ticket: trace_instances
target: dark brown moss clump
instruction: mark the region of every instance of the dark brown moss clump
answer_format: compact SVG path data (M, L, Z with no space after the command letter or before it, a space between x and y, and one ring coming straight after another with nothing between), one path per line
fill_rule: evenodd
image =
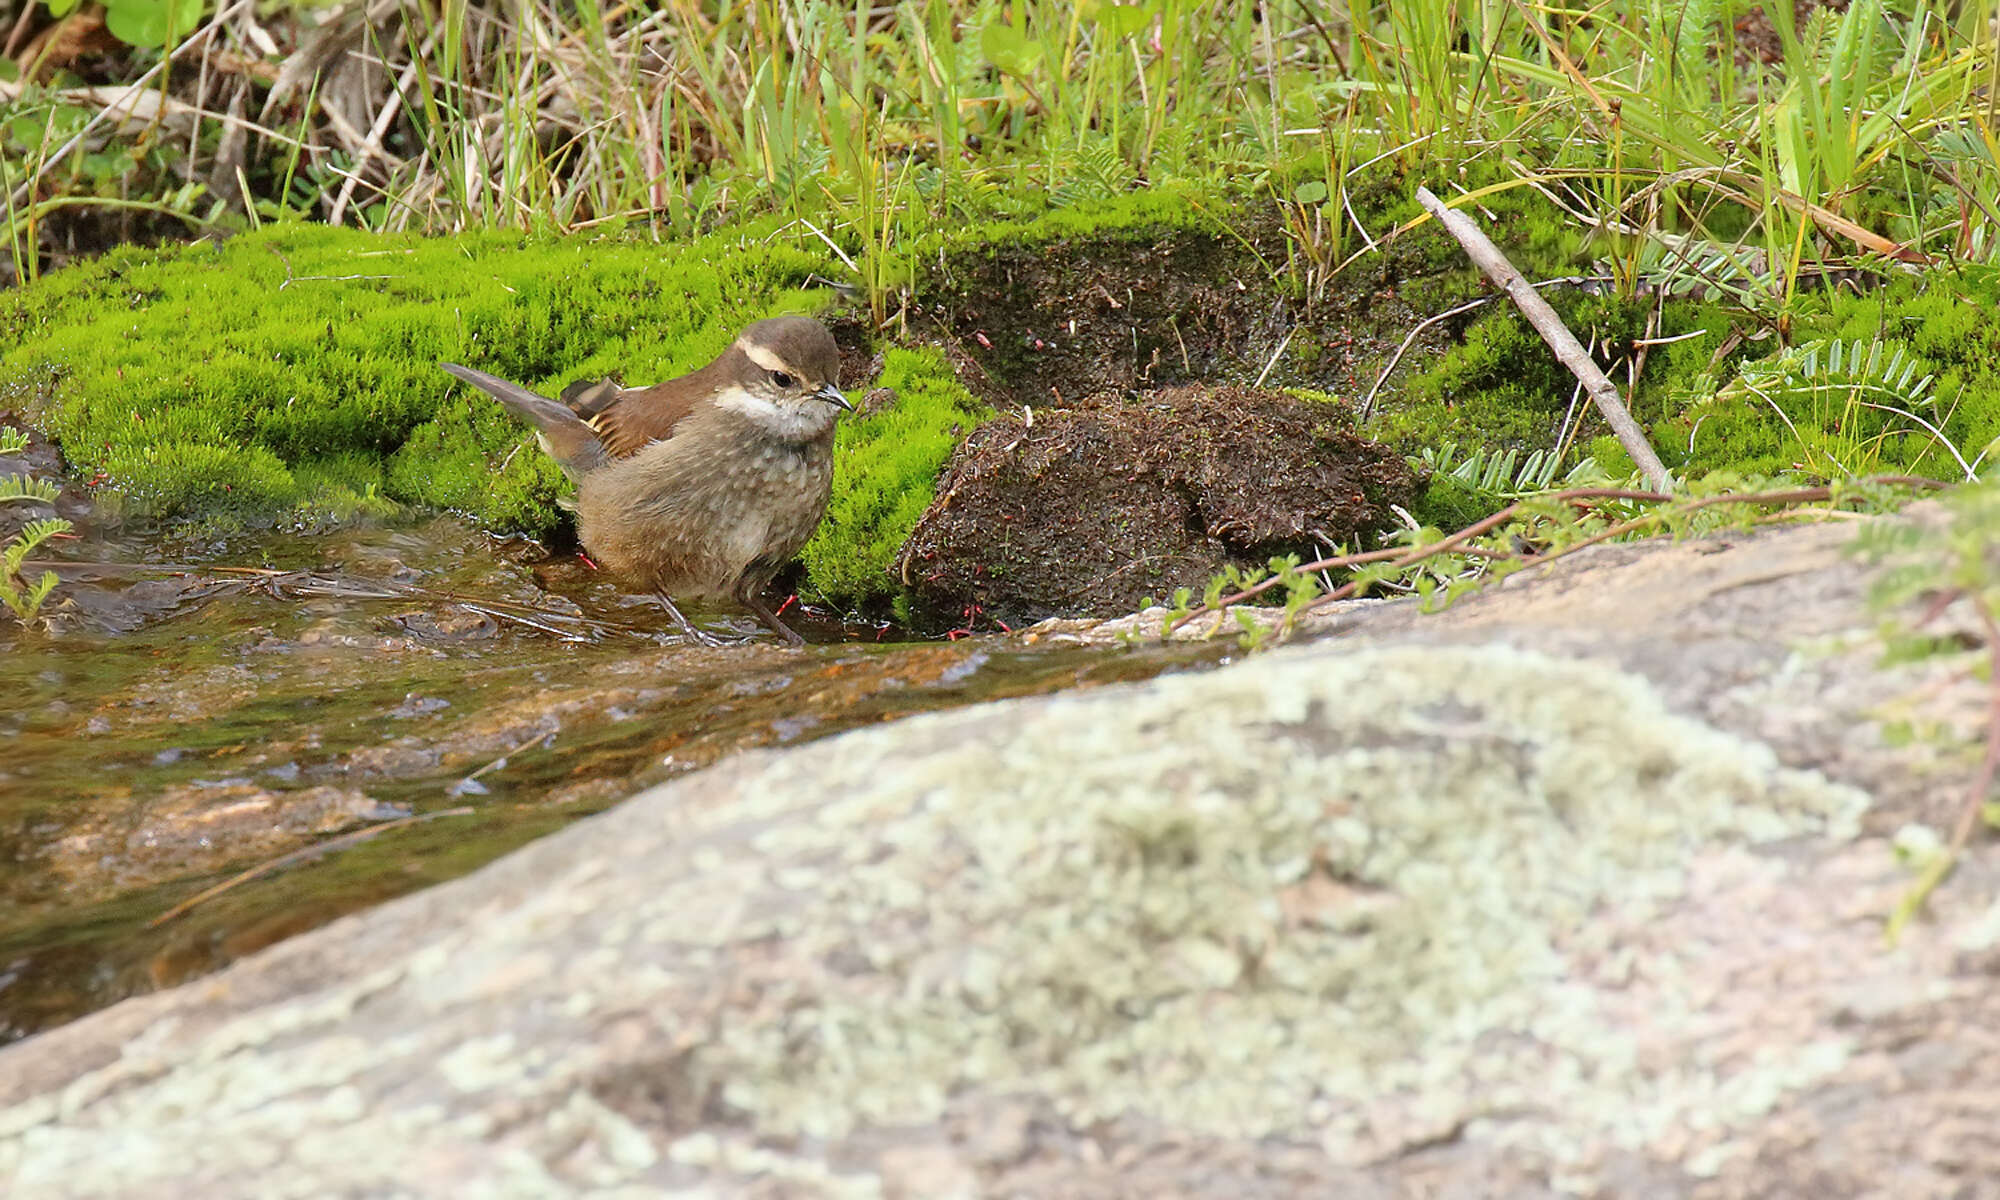
M1256 389L1187 387L1158 391L1131 401L1101 395L1058 409L1008 414L980 426L957 452L939 486L939 496L905 544L901 568L918 619L953 624L978 616L1013 624L1055 615L1116 615L1183 586L1199 589L1226 564L1263 568L1274 555L1301 553L1395 523L1389 504L1410 504L1418 491L1411 471L1398 455L1353 433L1346 410L1332 404Z
M969 387L993 403L1060 404L1100 390L1126 390L1232 378L1260 368L1292 319L1250 252L1204 230L1163 228L1151 231L1120 229L1047 243L987 244L953 258L929 286L940 324L975 369L962 373Z

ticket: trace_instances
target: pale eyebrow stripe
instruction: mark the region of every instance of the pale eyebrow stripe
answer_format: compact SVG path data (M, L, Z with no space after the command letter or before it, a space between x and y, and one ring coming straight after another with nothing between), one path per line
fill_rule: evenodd
M753 344L739 339L737 345L753 363L769 371L789 371L787 364L780 358L765 347Z

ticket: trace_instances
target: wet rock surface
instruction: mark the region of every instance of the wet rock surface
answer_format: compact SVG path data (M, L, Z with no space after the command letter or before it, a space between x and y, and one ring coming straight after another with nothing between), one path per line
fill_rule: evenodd
M183 981L344 914L455 876L650 784L688 773L750 746L795 744L899 716L999 697L1133 678L1214 660L1223 646L1157 651L874 642L891 631L816 611L792 616L819 645L797 654L760 641L717 648L680 646L647 598L624 596L575 560L489 539L451 518L299 536L154 532L93 524L84 505L82 535L51 550L63 582L34 630L0 618L0 1043L52 1026L127 996ZM322 856L287 857L409 817L424 819ZM283 867L248 879L155 926L190 897L277 862ZM718 632L748 634L735 614L696 614Z
M138 882L148 883L215 870L241 857L295 847L313 836L340 831L362 823L407 815L406 811L378 804L358 789L323 785L291 789L236 779L195 781L167 789L120 813L87 812L48 850L43 864L67 903L97 899Z
M1128 400L1109 395L997 417L975 430L948 465L934 501L904 547L901 573L919 609L942 621L974 624L980 615L1012 626L1053 616L1119 615L1185 586L1198 593L1225 565L1262 569L1273 556L1294 552L1310 558L1334 544L1398 523L1390 506L1411 504L1417 485L1402 457L1353 433L1343 407L1266 390L1203 386L1166 389Z
M1982 841L1898 945L1885 947L1880 923L1910 884L1886 837L1903 820L1947 817L1974 764L1988 688L1953 658L1885 666L1863 571L1841 553L1852 527L1818 526L1581 553L1430 618L1393 603L1338 612L1309 640L1206 673L915 718L791 749L751 752L653 790L462 879L298 938L196 985L133 1001L0 1052L0 1175L35 1196L662 1192L763 1196L1554 1196L1987 1195L2000 1169L1991 1141L2000 857ZM1885 702L1919 712L1936 735L1922 747L1891 745L1875 720Z

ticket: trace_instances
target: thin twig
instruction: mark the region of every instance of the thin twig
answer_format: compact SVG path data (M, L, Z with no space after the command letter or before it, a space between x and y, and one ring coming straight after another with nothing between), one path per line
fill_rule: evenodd
M1486 295L1427 318L1414 326L1380 372L1357 411L1357 419L1365 420L1370 415L1375 399L1391 374L1424 331L1437 324L1496 301L1499 297ZM1530 285L1538 290L1554 286L1575 286L1604 281L1601 276L1568 276L1543 280Z
M1407 552L1400 547L1357 554L1325 557L1300 566L1298 570L1305 574L1393 558ZM1277 586L1282 578L1276 575L1219 599L1214 607L1222 609L1255 597ZM1167 632L1171 632L1211 607L1205 604L1201 608L1193 611L1168 626Z
M351 599L405 599L453 605L504 620L509 620L572 640L579 640L579 634L550 627L542 622L573 625L593 633L610 630L649 635L651 628L630 623L538 608L527 604L496 598L470 596L388 581L353 581L301 571L232 566L211 568L216 574L247 577L276 595L281 590L301 596L318 596Z
M399 818L294 850L246 870L183 901L148 922L147 928L156 928L178 918L199 905L248 882L289 865L349 847L394 829L439 818L472 814L476 810L469 805Z
M1498 298L1489 296L1473 300L1432 316L1418 323L1408 334L1379 373L1375 382L1358 408L1357 419L1366 420L1371 412L1375 398L1405 354L1424 331L1434 325L1492 302Z
M1253 386L1262 387L1266 379L1275 367L1298 329L1295 325L1287 331L1256 380ZM1185 361L1185 349L1183 345L1183 355Z
M1674 482L1637 423L1632 417L1617 389L1599 368L1554 311L1470 218L1446 205L1421 185L1417 190L1417 199L1459 243L1488 279L1507 294L1560 360L1583 384L1626 451L1641 470L1650 485L1662 491L1671 491Z
M1307 573L1386 560L1398 570L1447 552L1475 553L1463 544L1498 528L1532 504L1555 502L1583 508L1598 500L1620 500L1661 504L1683 499L1670 493L1603 487L1568 489L1516 502L1438 541L1414 548L1394 548L1326 558L1300 565L1296 570ZM1616 525L1578 543L1535 558L1530 565L1537 566L1661 520L1720 504L1787 505L1825 501L1832 497L1833 488L1825 486L1763 493L1727 493L1687 500L1670 511L1652 511ZM1171 633L1205 613L1226 613L1228 607L1265 593L1284 581L1276 575L1218 599L1214 607L1205 603L1169 623L1164 632ZM1922 477L1878 474L1857 483L1941 489L1951 485ZM1309 611L1353 596L1359 583L1352 581L1306 604L1301 611ZM1497 553L1482 557L1507 557Z
M454 797L472 794L484 794L489 790L477 781L481 776L505 767L513 756L538 746L544 747L553 742L559 730L549 730L539 732L509 748L497 757L459 779L447 790L447 794Z

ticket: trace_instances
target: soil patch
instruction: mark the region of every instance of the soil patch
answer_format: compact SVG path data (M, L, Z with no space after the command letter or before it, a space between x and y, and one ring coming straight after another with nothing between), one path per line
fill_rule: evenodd
M904 545L898 568L918 626L983 628L1045 618L1119 615L1183 586L1199 589L1226 565L1262 568L1279 553L1315 556L1321 547L1398 523L1388 505L1413 503L1418 483L1396 452L1355 435L1348 409L1264 389L1305 388L1359 401L1412 328L1471 283L1455 254L1441 259L1424 231L1399 239L1372 263L1350 270L1346 285L1309 302L1282 285L1272 265L1288 262L1284 230L1252 222L1235 237L1197 226L1172 226L990 244L946 259L924 280L921 332L942 344L966 387L1005 414L974 431L939 481L937 499ZM1462 333L1463 322L1445 320L1420 335L1403 368L1433 358Z
M939 495L905 545L901 571L920 621L969 624L982 617L1012 625L1055 615L1116 615L1183 586L1199 590L1223 566L1264 567L1273 555L1302 554L1396 523L1390 504L1410 505L1418 486L1402 457L1355 434L1344 408L1277 392L1238 387L1180 387L1147 394L1134 402L1103 394L1063 407L1004 415L979 427L959 450L940 483Z
M1355 398L1366 392L1400 340L1434 310L1399 297L1393 281L1438 271L1427 263L1432 235L1415 233L1349 273L1350 284L1309 305L1275 280L1274 269L1288 260L1282 232L1250 228L1240 241L1201 229L1164 227L1042 242L995 243L949 258L922 287L929 332L948 345L967 387L997 407L1062 403L1102 391L1129 391L1188 383L1302 386ZM1445 321L1419 347L1441 351L1463 326Z

